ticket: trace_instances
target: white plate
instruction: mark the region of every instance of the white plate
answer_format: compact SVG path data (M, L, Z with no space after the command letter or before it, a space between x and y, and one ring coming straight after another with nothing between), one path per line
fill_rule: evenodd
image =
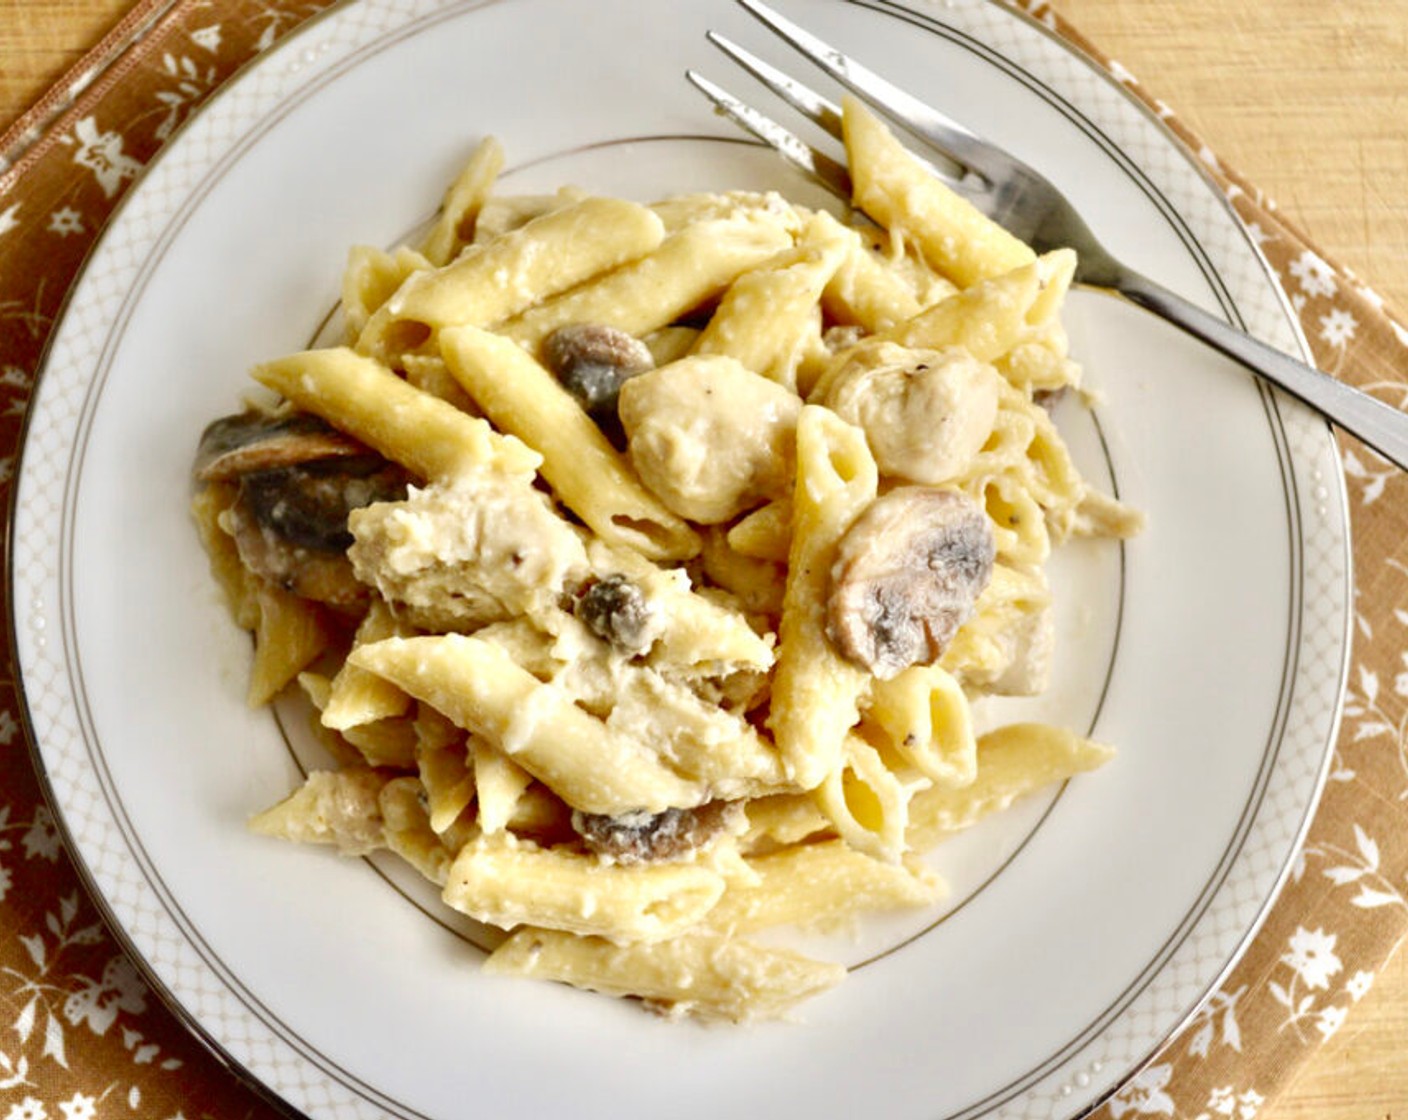
M317 1117L616 1116L658 1111L674 1116L1070 1117L1104 1097L1188 1016L1246 945L1279 886L1316 802L1334 735L1348 643L1349 593L1346 516L1337 455L1325 424L1152 318L1103 295L1075 293L1067 316L1075 350L1102 402L1093 417L1069 408L1059 417L1084 471L1149 512L1149 532L1128 546L1073 546L1060 561L1062 667L1051 697L1008 710L1070 722L1121 748L1114 764L979 830L937 857L956 890L942 921L869 925L837 951L860 967L840 989L804 1007L801 1023L721 1030L666 1024L623 1004L558 987L484 978L458 926L376 865L250 837L242 822L295 784L299 767L275 719L241 703L249 649L220 606L187 513L189 463L201 427L237 406L250 364L304 346L331 304L347 246L392 243L430 214L445 183L483 133L505 140L516 190L570 182L645 199L675 190L751 186L817 196L762 149L743 143L682 80L691 65L751 92L702 38L714 26L794 67L800 64L728 2L362 0L334 8L235 80L171 145L123 207L75 291L31 408L12 529L15 642L38 756L85 874L154 982L219 1052L295 1107ZM1050 173L1129 263L1291 351L1299 337L1262 261L1213 186L1128 93L1037 25L985 0L901 4L787 0L784 9Z

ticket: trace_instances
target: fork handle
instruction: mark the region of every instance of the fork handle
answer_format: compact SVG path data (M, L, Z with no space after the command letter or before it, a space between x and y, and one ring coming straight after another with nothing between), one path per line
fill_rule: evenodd
M1123 269L1113 287L1127 298L1205 342L1312 407L1402 469L1408 470L1408 415L1241 332L1143 276Z

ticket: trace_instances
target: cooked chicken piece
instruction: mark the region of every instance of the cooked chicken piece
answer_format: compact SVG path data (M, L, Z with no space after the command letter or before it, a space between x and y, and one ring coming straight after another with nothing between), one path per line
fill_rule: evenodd
M412 489L404 501L377 503L352 514L349 524L355 540L348 552L358 578L374 588L412 624L431 631L460 631L548 608L585 576L588 566L580 534L554 510L547 496L519 477L487 472L452 485Z
M794 433L802 402L793 392L745 368L733 358L715 355L686 358L628 380L621 388L619 410L628 439L630 458L643 482L676 514L702 524L718 524L787 491L792 471Z
M868 342L857 345L840 365L827 373L812 399L830 407L844 419L864 429L881 474L934 486L954 479L981 449L992 431L998 408L1000 375L988 364L977 361L962 349L914 350L889 342Z

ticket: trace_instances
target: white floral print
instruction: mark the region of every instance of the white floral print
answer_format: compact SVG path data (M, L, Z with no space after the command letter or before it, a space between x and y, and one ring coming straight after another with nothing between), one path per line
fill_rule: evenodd
M1215 1043L1240 1054L1242 1047L1241 1029L1237 1017L1237 1004L1248 989L1245 985L1231 993L1220 990L1213 993L1193 1017L1190 1026L1192 1033L1188 1052L1195 1057L1206 1058L1211 1052Z
M1371 971L1360 970L1346 983L1345 990L1354 1002L1358 1002L1371 990L1375 975Z
M1254 1120L1265 1098L1254 1089L1239 1090L1233 1085L1223 1085L1212 1088L1202 1112L1198 1113L1194 1120L1217 1120L1222 1117L1231 1120Z
M1343 1023L1347 1014L1347 1008L1339 1006L1330 1006L1325 1008L1320 1012L1316 1025L1322 1036L1327 1039L1333 1036Z
M125 956L114 956L107 962L100 979L95 981L90 976L81 978L78 988L66 998L63 1008L64 1017L72 1025L84 1024L95 1034L104 1035L116 1020L119 1012L140 1013L145 1010L147 989L133 965Z
M1265 245L1272 239L1272 235L1265 230L1259 222L1255 221L1251 221L1245 224L1245 228L1248 235L1255 245L1261 246Z
M1136 76L1117 60L1112 59L1106 64L1114 79L1124 85L1132 85L1137 84Z
M1173 1068L1171 1064L1160 1064L1147 1067L1138 1074L1111 1099L1108 1106L1110 1113L1117 1120L1129 1113L1141 1116L1174 1115L1175 1109L1173 1100L1166 1091L1172 1076Z
M124 153L124 141L121 134L113 131L101 132L93 116L82 118L75 126L73 136L64 138L70 147L77 143L78 149L73 158L73 162L92 171L106 197L113 198L124 181L134 177L141 171L141 164Z
M164 72L176 82L171 88L157 91L156 98L166 109L166 114L153 133L158 140L167 140L191 109L205 98L218 81L217 71L213 66L203 69L190 57L177 57L168 53L163 56L162 64Z
M1328 314L1320 317L1320 338L1330 346L1343 348L1355 337L1359 322L1345 309L1336 307Z
M70 1099L59 1104L59 1109L64 1120L93 1120L96 1115L96 1099L77 1091Z
M1336 935L1318 928L1311 930L1299 925L1288 939L1287 950L1280 958L1280 964L1292 970L1289 982L1272 981L1268 983L1268 991L1274 1000L1284 1008L1286 1013L1280 1027L1281 1031L1290 1030L1296 1038L1304 1042L1318 1034L1325 1039L1338 1029L1340 1016L1332 1006L1321 1006L1319 993L1329 993L1332 978L1343 971L1343 963L1335 951L1338 940Z
M1399 669L1394 676L1391 695L1382 695L1377 674L1361 664L1357 674L1351 678L1343 710L1347 727L1353 730L1348 740L1353 744L1372 744L1397 761L1403 783L1398 794L1400 800L1408 798L1408 707L1403 701L1408 698L1408 654L1399 652ZM1344 455L1346 478L1357 486L1361 504L1368 506L1379 500L1389 482L1399 472L1390 465L1371 466L1351 450ZM1352 857L1365 872L1377 873L1376 844L1359 842L1360 853ZM1408 609L1398 607L1388 615L1394 626L1408 630ZM1408 576L1408 567L1390 558L1385 566ZM1375 636L1362 621L1358 628L1367 641ZM1335 871L1331 877L1351 875L1350 871ZM1401 650L1403 637L1395 635L1395 643ZM1380 897L1383 904L1394 900Z
M1331 266L1314 252L1306 249L1289 265L1290 274L1297 280L1300 290L1307 296L1333 297L1338 289L1335 271Z
M32 822L22 839L22 843L27 858L42 858L52 862L57 860L61 850L61 840L51 813L46 806L37 806Z
M212 54L217 53L221 45L222 33L221 24L214 24L193 30L190 34L190 39L196 44Z
M1281 957L1281 961L1292 968L1306 987L1313 990L1324 990L1328 988L1330 979L1342 969L1342 963L1333 951L1337 941L1336 936L1319 929L1311 931L1299 926L1289 941L1289 952Z
M47 230L62 237L66 237L77 234L82 234L85 230L80 213L70 207L62 207L51 214Z
M1355 886L1356 892L1350 901L1353 906L1362 909L1373 909L1393 905L1408 908L1408 901L1381 872L1381 857L1379 844L1357 823L1353 828L1356 849L1352 852L1334 845L1323 845L1316 853L1335 859L1335 864L1325 870L1324 875L1338 886Z

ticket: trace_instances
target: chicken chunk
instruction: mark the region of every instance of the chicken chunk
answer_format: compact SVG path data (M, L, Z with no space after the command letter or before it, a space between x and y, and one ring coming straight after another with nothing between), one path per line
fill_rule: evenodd
M620 390L619 415L628 438L629 456L643 482L676 514L702 524L718 524L786 492L789 484L795 429L802 403L795 394L723 355L682 359L626 381Z
M999 373L961 349L914 350L889 342L861 343L825 377L814 398L864 430L881 474L935 486L954 479L982 448L993 429L999 402Z

